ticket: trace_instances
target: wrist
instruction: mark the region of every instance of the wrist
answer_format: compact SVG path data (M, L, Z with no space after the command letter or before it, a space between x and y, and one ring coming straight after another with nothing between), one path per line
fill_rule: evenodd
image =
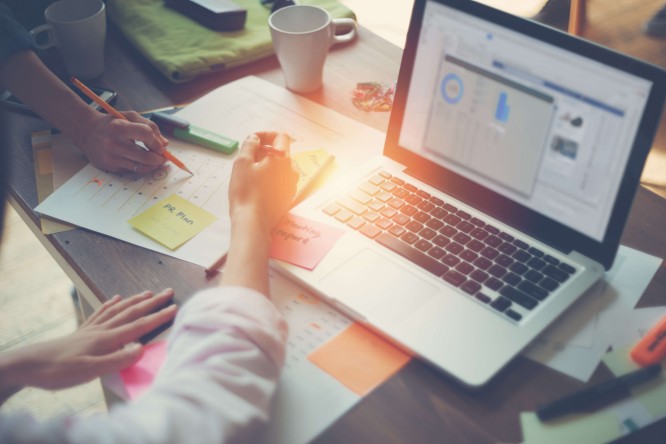
M89 106L84 104L73 107L76 109L63 124L62 132L70 138L79 149L83 150L86 148L85 135L90 129L96 127L95 121L100 118L103 118L103 115Z
M271 233L263 217L263 212L259 211L252 207L245 208L236 206L232 211L231 220L231 240L225 270L220 284L238 286L254 289L265 295L269 295L268 270L269 253L271 242Z
M270 241L272 226L268 226L266 221L262 214L262 212L253 207L240 207L233 210L231 217L231 228L232 232L237 231L238 233L242 233L253 236L256 239L270 243Z

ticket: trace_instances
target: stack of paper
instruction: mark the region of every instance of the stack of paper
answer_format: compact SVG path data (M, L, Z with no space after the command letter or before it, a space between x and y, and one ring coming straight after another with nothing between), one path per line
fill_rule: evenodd
M556 322L547 330L524 352L525 356L582 381L588 381L608 348L622 337L618 327L631 318L634 307L661 264L662 259L625 247L621 246L613 267L606 274L604 279L593 287Z

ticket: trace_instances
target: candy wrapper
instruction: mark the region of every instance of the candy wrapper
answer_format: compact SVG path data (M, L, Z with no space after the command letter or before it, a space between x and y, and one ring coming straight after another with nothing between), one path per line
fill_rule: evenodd
M377 82L360 82L356 87L352 93L352 103L358 108L364 111L390 111L392 108L395 85L390 85Z

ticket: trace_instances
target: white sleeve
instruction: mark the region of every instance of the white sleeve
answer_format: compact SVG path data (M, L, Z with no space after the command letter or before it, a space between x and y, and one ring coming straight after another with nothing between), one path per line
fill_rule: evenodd
M102 415L89 418L74 418L42 424L24 416L0 417L0 440L4 443L47 442L91 444L96 443L223 443L256 442L269 413L270 403L284 359L287 328L283 318L269 300L255 291L238 287L225 287L199 292L181 308L174 323L169 340L167 359L151 389L135 402L113 407L106 417Z

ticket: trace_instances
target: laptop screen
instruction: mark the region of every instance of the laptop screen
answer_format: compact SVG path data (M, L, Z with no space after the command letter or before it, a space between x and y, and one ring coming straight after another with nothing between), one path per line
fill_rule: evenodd
M426 1L398 142L401 147L514 202L597 241L604 239L618 193L649 97L653 82L544 41L435 1Z

